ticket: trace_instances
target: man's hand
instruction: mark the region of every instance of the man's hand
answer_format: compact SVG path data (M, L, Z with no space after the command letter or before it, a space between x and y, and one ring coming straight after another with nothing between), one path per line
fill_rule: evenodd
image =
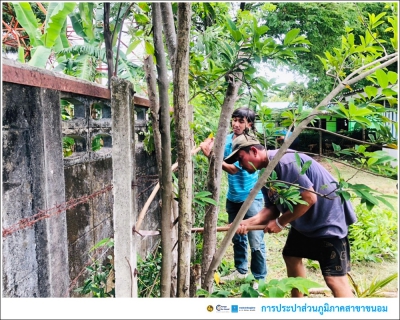
M240 224L236 232L237 234L244 235L248 233L247 226L244 224Z
M264 233L278 233L283 230L277 225L275 220L269 220L266 225L264 229L263 228ZM237 234L244 235L248 233L251 229L249 231L248 224L242 223L246 221L245 219L239 226L236 232Z
M275 220L269 220L265 228L264 229L264 233L278 233L283 230L276 224Z
M211 138L206 138L202 143L201 141L200 145L199 145L202 150L202 151L206 157L209 157L211 153L213 146L214 142L214 138L213 137Z

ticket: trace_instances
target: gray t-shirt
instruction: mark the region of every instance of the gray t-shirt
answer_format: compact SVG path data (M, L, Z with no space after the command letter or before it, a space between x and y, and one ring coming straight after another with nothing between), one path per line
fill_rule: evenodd
M336 180L324 167L307 155L298 152L302 165L311 159L312 163L304 175L300 175L300 169L296 163L294 150L288 150L289 153L284 154L275 168L279 180L297 184L307 189L313 187L316 192L326 195L330 194L328 199L317 195L317 202L302 216L291 222L291 226L304 235L312 238L337 237L342 238L348 235L348 226L354 223L357 219L354 210L350 201L346 201L342 203L340 198L334 191L337 187ZM266 208L274 203L282 214L288 210L280 205L276 198L276 194L263 188L264 199ZM279 150L267 150L268 156L270 162Z

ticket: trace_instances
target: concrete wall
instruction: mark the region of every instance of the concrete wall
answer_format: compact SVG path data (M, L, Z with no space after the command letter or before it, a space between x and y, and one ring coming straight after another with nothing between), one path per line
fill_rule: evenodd
M72 119L62 121L62 136L79 137L81 148L77 150L70 156L64 158L65 191L66 199L77 199L94 193L112 184L113 173L112 168L111 112L106 111L111 109L109 100L68 93L61 93L59 98L74 104L74 115ZM114 233L113 226L113 196L111 190L78 205L66 211L69 248L68 252L69 264L69 273L72 280L76 279L89 258L87 254L94 245L104 238L112 238ZM92 151L92 139L99 134L106 136L107 145L97 151ZM94 104L101 105L105 109L99 119L94 119ZM81 286L85 280L83 276L77 279L77 286ZM71 295L80 296L72 291Z
M51 90L8 83L3 83L3 103L2 107L3 119L3 183L2 220L3 228L17 223L20 219L34 216L41 209L48 209L65 202L64 175L63 166L61 136L61 124L58 92ZM15 232L3 240L3 296L8 297L63 297L70 283L68 271L68 249L65 211L49 218L41 220L32 226Z
M60 205L71 199L77 199L90 195L113 184L112 138L111 103L106 91L98 85L84 82L68 76L61 76L45 70L3 61L3 102L2 106L3 122L3 169L2 228L15 227L22 219L34 217L40 209L47 210ZM107 191L94 196L71 208L52 215L3 237L3 265L2 284L4 297L54 297L79 296L72 291L82 284L87 274L82 273L89 259L89 250L98 242L107 237L114 237L113 208L113 191ZM139 132L146 129L147 121L145 114L147 107L135 105L135 112L139 115L134 130L136 134L134 175L136 176L137 191L134 204L139 212L153 189L148 186L154 182L157 173L154 155L149 156L144 150ZM148 210L142 228L153 230L159 228L160 205L158 195ZM74 119L61 122L60 98L72 100L77 107ZM80 146L71 157L63 158L62 136L72 136L80 140ZM136 251L143 257L158 244L159 235L148 239L136 239ZM98 133L104 137L104 147L97 152L91 151L91 141ZM102 118L93 118L93 103L103 104L104 108ZM145 101L135 97L135 101Z

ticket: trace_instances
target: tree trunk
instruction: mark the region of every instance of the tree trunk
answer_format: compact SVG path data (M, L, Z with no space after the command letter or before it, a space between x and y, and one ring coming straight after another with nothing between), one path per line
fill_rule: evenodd
M191 237L192 215L192 170L191 147L190 140L188 139L190 130L189 124L188 105L188 85L189 63L189 43L191 11L191 3L178 3L178 28L176 62L174 73L174 112L176 132L178 159L178 176L179 198L179 220L178 235L179 239L178 246L178 297L189 297L190 273L190 255Z
M178 203L177 201L173 199L171 203L172 207L172 212L173 214L171 218L172 218L171 224L172 228L171 231L171 241L173 245L171 254L172 256L172 260L171 283L171 291L170 296L172 297L176 297L177 293L177 282L178 258L178 254L177 245L175 245L178 241L178 226L176 223L174 226L174 221L177 221L178 217Z
M170 118L168 90L169 86L165 57L164 46L162 39L162 32L160 24L157 22L161 21L161 12L159 3L152 3L152 14L154 38L155 54L157 61L158 80L160 105L160 130L162 146L162 176L160 180L160 184L162 196L162 213L161 230L162 252L161 287L161 297L170 297L171 283L172 258L171 251L172 247L171 242L171 225L170 221L171 217L172 185L171 154Z
M227 133L230 122L232 112L236 101L239 88L242 83L241 79L241 75L235 75L238 77L228 76L227 78L229 82L222 109L218 127L218 131L216 136L212 154L210 158L210 166L208 174L207 186L207 190L212 193L212 198L219 203L220 186L222 171L222 166L225 143ZM217 239L216 236L216 232L218 213L218 206L210 205L206 205L206 212L204 226L202 265L201 269L202 273L202 288L211 292L212 290L213 277L207 279L206 275L215 252Z
M152 55L150 55L144 59L144 68L145 72L148 91L148 96L150 103L150 110L151 118L153 129L154 141L157 163L159 178L160 182L162 177L161 160L162 160L161 153L162 148L161 145L161 136L159 126L159 122L160 110L157 92L156 76L154 70L154 64L153 60Z
M176 33L173 15L172 9L172 5L169 1L160 3L161 7L162 20L163 24L163 29L165 37L166 44L169 57L171 68L173 71L175 68L175 64L176 56L175 58L176 50L176 44L177 40L176 37Z
M110 19L110 3L105 2L104 5L104 39L106 51L106 55L108 71L108 89L110 89L111 83L111 78L113 74L113 60L112 41L110 27L109 23Z
M195 297L197 291L200 287L201 269L201 268L200 264L196 264L192 266L191 265L190 282L190 297Z

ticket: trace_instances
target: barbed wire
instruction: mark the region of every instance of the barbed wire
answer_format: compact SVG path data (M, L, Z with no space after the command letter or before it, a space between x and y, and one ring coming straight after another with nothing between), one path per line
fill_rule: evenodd
M3 228L2 233L3 238L4 238L18 231L32 226L36 223L42 220L58 214L69 209L73 208L79 204L84 203L93 198L99 195L107 192L113 189L113 185L108 185L102 189L93 193L89 195L85 195L79 198L72 199L62 204L57 204L53 207L49 209L45 210L39 209L37 214L30 217L21 219L19 222L6 228Z
M85 195L81 197L73 199L61 204L56 204L54 207L44 210L39 209L37 214L27 218L24 218L9 227L3 228L2 233L3 238L4 238L18 231L32 226L36 223L44 219L57 215L62 212L75 207L80 204L85 203L90 200L100 195L110 191L113 187L113 185L109 185L89 195ZM93 264L95 261L100 259L108 252L109 248L103 252L99 254L99 248L95 251L95 255L88 260L75 278L71 282L65 296L69 296L71 291L76 287L79 278L87 271L87 267ZM150 185L137 196L139 196L145 193L149 189L158 183L158 175L153 175L155 176L139 177L139 179L145 179L151 181Z

